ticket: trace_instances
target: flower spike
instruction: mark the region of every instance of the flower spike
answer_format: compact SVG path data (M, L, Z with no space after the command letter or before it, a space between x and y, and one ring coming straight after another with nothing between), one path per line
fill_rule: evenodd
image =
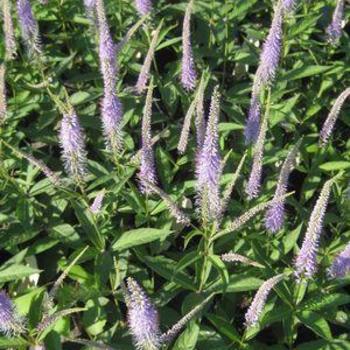
M158 312L144 291L134 279L129 277L127 280L127 294L126 298L128 311L128 323L136 348L142 350L158 350L161 344L160 337L159 319Z
M41 45L41 41L39 33L39 29L38 24L36 20L33 15L32 8L29 0L17 0L17 9L19 21L21 29L22 36L27 48L30 55L38 55L42 53Z
M142 16L146 15L152 11L152 0L135 0L135 5L138 12L140 16Z
M258 322L261 314L265 305L270 292L278 283L284 279L284 274L280 274L273 277L264 282L260 287L257 292L245 316L245 323L246 327L255 326Z
M267 116L265 116L261 125L258 138L256 144L254 148L253 163L250 175L245 191L248 196L248 199L252 199L258 197L260 192L262 172L264 147L267 129Z
M350 273L350 243L348 243L344 250L339 253L334 260L332 264L328 270L328 276L331 278L342 278L346 276L346 275Z
M25 329L24 322L25 324L25 319L18 314L14 304L4 291L0 291L0 332L4 333L7 336L23 333Z
M307 229L302 246L295 260L295 275L298 280L304 277L307 278L312 278L316 272L317 268L317 253L319 245L320 235L322 230L324 217L325 215L333 183L334 183L337 176L325 182L310 217Z
M140 72L138 78L135 88L137 93L140 94L144 92L145 91L147 87L147 83L149 79L150 75L151 64L154 57L154 54L158 40L159 35L162 24L162 22L161 22L156 30L153 34L153 37L149 48L147 54Z
M296 156L300 146L302 139L300 139L296 144L290 151L287 156L281 168L274 197L275 198L283 196L287 192L288 180L290 174L294 168ZM277 202L267 210L265 217L265 226L270 232L274 233L281 229L284 221L284 211L285 201Z
M62 157L65 169L69 176L77 183L82 183L83 179L86 174L87 153L85 147L85 136L81 127L77 116L73 108L69 106L69 112L64 113L59 134L60 143L62 150Z
M340 38L342 34L342 23L344 15L344 0L337 0L336 8L335 8L330 25L328 26L326 30L328 38L328 41L333 45L337 43Z
M6 69L4 64L0 64L0 127L4 122L6 117L7 111L7 103L6 94L5 77Z
M219 182L222 170L218 141L218 125L220 110L220 94L217 85L214 89L212 96L209 116L207 124L205 137L203 145L199 155L197 158L197 178L198 206L202 213L203 218L210 221L219 219L221 214L220 186Z
M152 144L151 125L152 106L153 96L153 80L151 79L147 93L146 100L142 122L142 139L141 158L140 171L138 175L140 186L141 192L148 194L152 193L152 189L147 185L150 183L156 186L157 180L155 162Z
M183 50L182 63L181 82L184 88L189 91L194 89L195 87L197 76L194 61L191 43L190 32L190 21L191 13L193 5L193 0L192 0L187 4L184 20L183 22L182 41Z
M3 29L5 40L5 60L9 60L13 59L16 55L16 44L14 31L13 22L11 14L11 2L8 0L2 0L2 4L3 24Z
M322 128L320 132L320 140L319 142L321 146L325 146L328 142L337 119L339 115L343 105L346 99L349 97L350 93L350 87L346 89L338 96L325 122L324 123Z

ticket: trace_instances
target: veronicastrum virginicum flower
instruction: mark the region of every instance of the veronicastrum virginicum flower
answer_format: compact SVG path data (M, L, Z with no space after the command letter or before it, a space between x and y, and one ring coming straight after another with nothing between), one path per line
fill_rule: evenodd
M33 55L34 54L41 54L42 49L41 48L41 43L38 24L36 20L33 15L32 8L29 0L17 0L17 7L18 17L21 29L22 37L25 43L28 50L29 54Z
M160 341L161 334L159 326L159 316L157 310L144 291L135 280L129 277L127 280L127 293L126 297L128 313L128 323L136 348L142 350L158 350L161 345L161 339Z
M65 169L68 174L75 182L79 183L83 182L83 179L86 174L87 153L85 147L85 136L81 127L77 116L73 108L69 106L67 112L64 113L59 134L59 139L62 151L62 157Z
M6 89L5 82L5 77L6 69L4 64L0 64L0 126L2 125L6 117L7 109Z
M266 135L267 129L267 113L261 125L258 138L254 148L253 162L251 171L248 182L246 186L245 191L249 199L257 198L260 192L262 172L263 162L263 155Z
M348 243L346 247L336 256L332 264L327 271L330 278L342 278L344 277L350 273L350 243Z
M295 275L298 280L304 277L307 278L312 278L316 272L317 268L317 253L319 245L321 230L322 232L323 222L327 207L331 191L331 188L337 177L337 176L325 182L311 215L308 224L307 231L306 231L302 246L295 260Z
M220 188L219 183L222 170L218 141L218 125L220 110L220 94L217 85L212 94L211 104L204 142L201 150L196 160L197 178L198 206L200 208L203 218L210 221L219 219L221 214Z
M5 60L9 60L13 59L16 55L16 44L14 30L12 17L11 12L11 4L10 0L2 0L2 4L3 26L3 31L5 39Z
M288 180L290 174L294 168L296 156L300 146L302 139L300 139L296 144L289 152L281 168L274 197L275 198L283 196L287 192ZM268 209L265 216L265 226L269 231L274 233L281 229L284 221L284 213L285 201L281 201L276 203Z
M147 85L150 75L151 64L154 57L154 54L158 40L159 35L162 24L162 21L154 32L152 39L146 56L140 72L138 78L137 82L135 86L136 92L139 94L143 93L146 89Z
M148 194L152 193L152 189L147 185L150 183L156 186L157 180L156 169L154 155L152 144L151 125L152 106L153 98L153 80L151 79L147 93L143 116L142 121L142 141L140 165L140 170L138 175L141 192Z
M194 89L195 87L197 77L193 55L191 42L190 21L191 13L193 5L193 0L191 0L188 4L186 8L185 15L183 23L182 40L183 54L182 52L181 77L181 82L184 88L189 91Z
M203 104L203 98L205 82L204 81L204 77L203 75L200 82L194 98L190 105L184 119L183 127L182 128L180 137L177 148L180 154L184 153L187 147L190 130L191 122L193 114L197 113L196 123L197 142L197 146L202 145L205 133L204 116L204 112L196 111L202 107L198 106ZM202 117L198 116L200 112Z
M17 311L15 306L12 301L4 291L0 291L0 332L4 333L7 336L11 336L11 335L23 333L25 329L25 319L19 315Z
M152 8L152 0L135 0L135 5L137 10L141 17L142 16L146 15L151 12Z
M325 122L324 123L320 132L320 138L319 142L321 146L325 146L328 142L337 119L339 115L343 105L346 99L349 97L350 93L350 87L346 89L338 96Z
M326 30L329 42L332 44L336 44L337 42L340 38L342 34L342 23L344 16L344 0L337 0L336 8L335 9L333 13L332 20L330 24L327 28Z
M261 314L266 303L266 301L270 292L279 282L283 280L284 276L283 273L273 277L264 282L260 287L255 295L253 300L248 310L245 315L245 325L248 327L255 326L258 322Z

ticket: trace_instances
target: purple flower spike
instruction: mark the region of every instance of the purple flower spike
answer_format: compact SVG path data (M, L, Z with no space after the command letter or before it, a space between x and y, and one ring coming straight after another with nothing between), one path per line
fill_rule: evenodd
M140 72L138 78L135 88L137 93L140 94L144 92L146 90L148 81L150 76L151 64L154 56L154 52L157 44L160 31L161 27L161 23L153 34L153 37L149 48L145 59Z
M317 253L319 245L320 236L323 225L323 221L326 211L332 185L334 182L335 178L332 178L325 183L323 187L310 217L307 229L302 246L295 260L295 275L298 280L304 277L307 278L312 278L317 270Z
M210 109L203 146L197 159L197 179L198 203L202 213L202 217L208 220L218 220L221 214L220 194L219 187L219 182L222 170L218 141L218 125L220 109L220 94L218 90L218 86L216 86L212 96Z
M271 26L267 37L263 45L262 51L260 57L260 63L256 74L259 78L263 84L267 84L271 82L275 77L276 71L277 70L280 58L282 43L282 25L283 15L282 6L280 1L276 6Z
M96 0L83 0L84 8L85 8L85 12L88 18L93 22L95 22L95 16Z
M193 1L190 1L186 9L185 15L183 23L182 40L183 50L182 63L181 82L184 88L189 91L195 88L197 76L195 68L191 43L190 34L190 20L193 3Z
M119 99L115 93L108 93L103 97L101 109L103 129L107 150L114 154L118 153L122 147L121 126L122 118L123 116L122 105Z
M14 305L10 299L5 292L1 291L0 294L0 332L4 333L6 336L10 336L10 335L22 333L25 329L24 324L24 319L20 316L18 314Z
M0 64L0 125L3 124L4 121L6 117L7 109L6 89L5 82L5 75L6 71L5 66L4 64Z
M150 0L135 0L135 5L138 12L140 16L142 16L147 15L150 11L151 13L152 7L152 1Z
M86 172L87 153L85 149L85 137L77 116L74 110L70 107L70 112L63 115L63 117L59 135L60 143L62 150L62 158L64 162L64 166L67 173L71 176L73 180L79 183L83 182L83 177L85 176Z
M332 17L332 21L326 30L329 42L332 44L336 44L337 42L340 38L342 34L342 23L344 15L344 0L337 0L337 4Z
M41 54L41 48L38 24L36 20L33 15L31 5L29 0L17 0L17 7L18 17L21 29L22 36L25 43L30 54Z
M258 290L245 316L245 323L246 327L255 326L258 322L261 314L266 303L266 301L271 290L284 278L284 274L280 274L269 279L262 284Z
M328 270L328 274L330 278L342 278L346 276L346 275L350 273L350 243L348 243L344 250L339 253L334 260L331 266Z
M265 220L265 225L266 229L272 233L275 233L280 230L283 225L284 221L285 211L285 207L284 202L277 202L271 207L267 210Z
M99 192L95 198L91 206L90 207L90 211L94 214L96 215L100 213L102 207L103 201L105 194L105 190L103 190Z
M247 122L246 125L244 132L245 140L246 144L253 143L255 143L258 137L260 124L260 113L261 111L260 100L259 96L253 95L251 100L251 104L249 109Z
M157 350L161 347L160 337L161 335L159 327L159 319L157 310L151 302L144 291L133 278L127 278L127 291L128 293L126 298L128 311L128 323L136 348L142 350Z
M325 146L327 144L330 137L332 133L334 126L339 115L342 107L346 99L349 97L350 93L350 88L348 88L342 92L338 97L335 102L320 132L320 141L319 141L321 146Z
M3 30L5 38L5 60L9 60L13 59L16 55L16 44L14 31L13 22L11 14L11 4L9 0L3 0L2 3L3 25Z
M266 135L267 127L267 118L265 117L261 125L258 138L256 144L254 148L253 163L250 175L245 191L248 196L248 199L252 199L258 197L260 192L262 172L264 147Z
M280 172L276 190L274 196L274 200L285 195L287 191L288 180L289 176L293 169L295 164L295 159L299 148L301 143L301 138L288 154L283 164ZM281 229L283 225L284 219L284 213L285 199L279 202L277 201L271 206L270 206L266 213L265 220L265 226L270 232L274 233Z
M116 75L117 71L116 64L116 46L111 36L106 17L104 5L103 0L96 0L96 8L97 18L99 33L99 56L101 68L101 72L103 77L105 94L110 94L114 93L115 86L116 82Z
M293 11L295 9L296 5L296 0L282 0L282 6L283 10L285 13L289 13Z
M151 127L152 104L153 96L153 85L152 80L148 89L142 122L142 139L141 158L140 171L138 175L139 180L140 184L140 189L142 193L147 194L154 192L150 186L151 185L157 185L157 180L155 162L152 144Z

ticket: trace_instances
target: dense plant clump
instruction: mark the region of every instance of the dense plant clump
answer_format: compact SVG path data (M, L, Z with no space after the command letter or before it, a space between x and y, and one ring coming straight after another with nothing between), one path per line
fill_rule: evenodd
M189 1L145 0L0 0L2 27L0 54L0 173L1 202L0 217L0 349L130 349L147 350L170 349L350 349L350 225L350 122L347 102L350 92L347 20L350 12L345 0L296 1L286 0Z

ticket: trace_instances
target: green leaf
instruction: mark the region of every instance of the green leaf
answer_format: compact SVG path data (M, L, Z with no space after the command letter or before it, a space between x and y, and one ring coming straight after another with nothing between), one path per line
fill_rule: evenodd
M238 292L254 290L258 289L263 282L262 280L255 277L251 277L247 275L242 274L238 275L230 275L229 282L226 288L221 278L216 281L205 291L210 292L221 293L225 290L226 293L234 293Z
M194 278L189 276L189 275L182 271L178 272L176 271L176 267L177 263L174 260L166 258L162 256L151 257L142 255L143 254L138 253L138 258L143 262L150 268L158 274L169 281L172 281L182 286L183 288L195 291L196 287L194 283Z
M90 96L90 94L84 91L79 91L70 96L70 101L72 105L78 105L82 103L87 100Z
M350 303L350 295L341 293L336 293L325 295L319 295L319 293L315 294L317 295L310 295L310 297L298 306L300 310L305 310L316 311L329 307L334 307Z
M29 266L18 264L16 264L8 267L0 271L0 281L1 283L5 282L18 280L41 272L43 270L36 269Z
M12 338L14 337L8 338L4 337L0 337L0 349L10 349L11 347L15 347L14 348L28 345L28 343L25 339L21 338Z
M200 329L199 325L194 321L191 321L186 328L177 339L174 345L173 350L191 350L196 349L196 346L199 333Z
M320 165L319 166L320 169L326 171L334 171L346 169L350 167L350 162L344 161L330 161L332 162L327 162Z
M117 241L112 244L112 251L121 251L137 246L149 243L158 240L164 240L173 231L166 229L141 228L139 229L131 230L123 233Z
M323 317L318 314L314 312L305 310L297 314L298 319L306 326L310 329L316 334L326 339L331 339L332 337L331 331L327 321Z
M308 65L310 66L305 66L291 70L284 74L283 78L286 80L295 80L321 74L326 72L333 68L333 66L326 66L312 65Z
M71 201L73 207L76 215L80 223L87 235L89 239L94 245L98 250L104 250L105 244L104 238L100 233L95 222L93 217L89 209L85 209L81 204L74 201Z
M206 317L215 327L220 333L227 337L230 341L243 345L241 341L241 337L229 321L224 318L225 317L214 315L215 314L210 314L206 316Z
M230 281L229 280L229 274L225 264L220 258L219 256L215 255L209 255L208 257L209 259L220 274L222 279L224 288L229 285Z

